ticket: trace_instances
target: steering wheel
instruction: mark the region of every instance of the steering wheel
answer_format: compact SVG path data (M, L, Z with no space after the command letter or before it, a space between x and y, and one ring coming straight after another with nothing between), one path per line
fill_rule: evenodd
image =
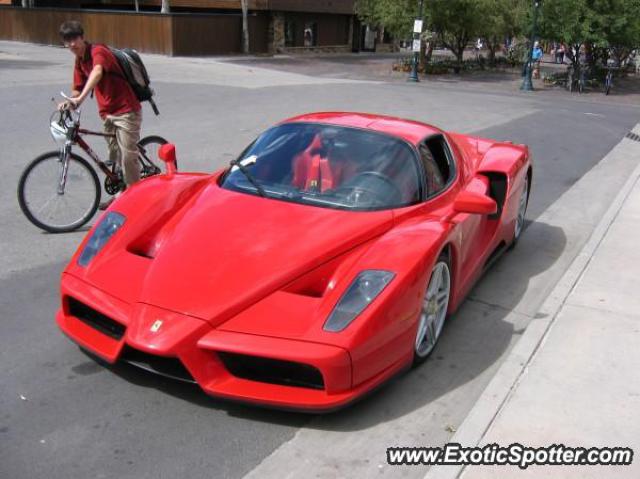
M334 193L339 194L346 192L346 198L353 203L366 205L377 206L391 205L399 202L402 196L402 192L387 175L376 171L366 171L357 174L335 190ZM374 185L371 185L373 179Z

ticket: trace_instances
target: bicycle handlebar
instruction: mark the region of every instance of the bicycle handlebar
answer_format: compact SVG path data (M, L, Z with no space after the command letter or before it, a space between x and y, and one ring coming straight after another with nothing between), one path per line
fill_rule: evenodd
M58 106L58 110L60 113L59 122L63 122L63 120L67 119L71 121L76 125L78 125L80 120L81 110L75 106L73 102L71 97L64 93L64 91L60 91L60 95L66 100L66 105L63 103ZM72 115L73 111L77 114L75 120Z

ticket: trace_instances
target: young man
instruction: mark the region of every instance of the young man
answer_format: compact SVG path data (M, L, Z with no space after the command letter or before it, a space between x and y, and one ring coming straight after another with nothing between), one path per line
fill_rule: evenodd
M107 139L110 162L121 161L126 185L130 186L140 179L137 144L139 140L142 119L141 106L125 77L116 59L109 49L103 45L93 45L84 40L84 30L78 21L66 21L61 26L59 32L66 46L75 56L75 61L71 99L60 104L60 108L78 108L94 90L100 116L104 123L104 131L115 136ZM101 204L99 209L106 209L114 199Z

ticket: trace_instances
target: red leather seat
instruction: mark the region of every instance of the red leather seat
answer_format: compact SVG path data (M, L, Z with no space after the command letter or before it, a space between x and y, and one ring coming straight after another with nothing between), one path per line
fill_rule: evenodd
M328 159L321 156L322 140L318 133L309 146L293 158L293 177L292 184L300 189L307 190L314 190L322 192L334 188L334 174Z

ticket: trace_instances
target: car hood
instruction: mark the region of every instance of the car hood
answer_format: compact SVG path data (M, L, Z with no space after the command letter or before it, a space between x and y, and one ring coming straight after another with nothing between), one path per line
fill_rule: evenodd
M153 244L153 252L149 253L149 247L140 247L140 240L128 238L116 242L96 258L85 278L101 289L134 302L144 303L207 320L215 327L310 270L387 231L393 223L392 211L354 212L302 205L225 190L212 183L197 194L188 207L179 210L149 237L149 232L142 235L145 245ZM117 281L118 269L123 281Z

